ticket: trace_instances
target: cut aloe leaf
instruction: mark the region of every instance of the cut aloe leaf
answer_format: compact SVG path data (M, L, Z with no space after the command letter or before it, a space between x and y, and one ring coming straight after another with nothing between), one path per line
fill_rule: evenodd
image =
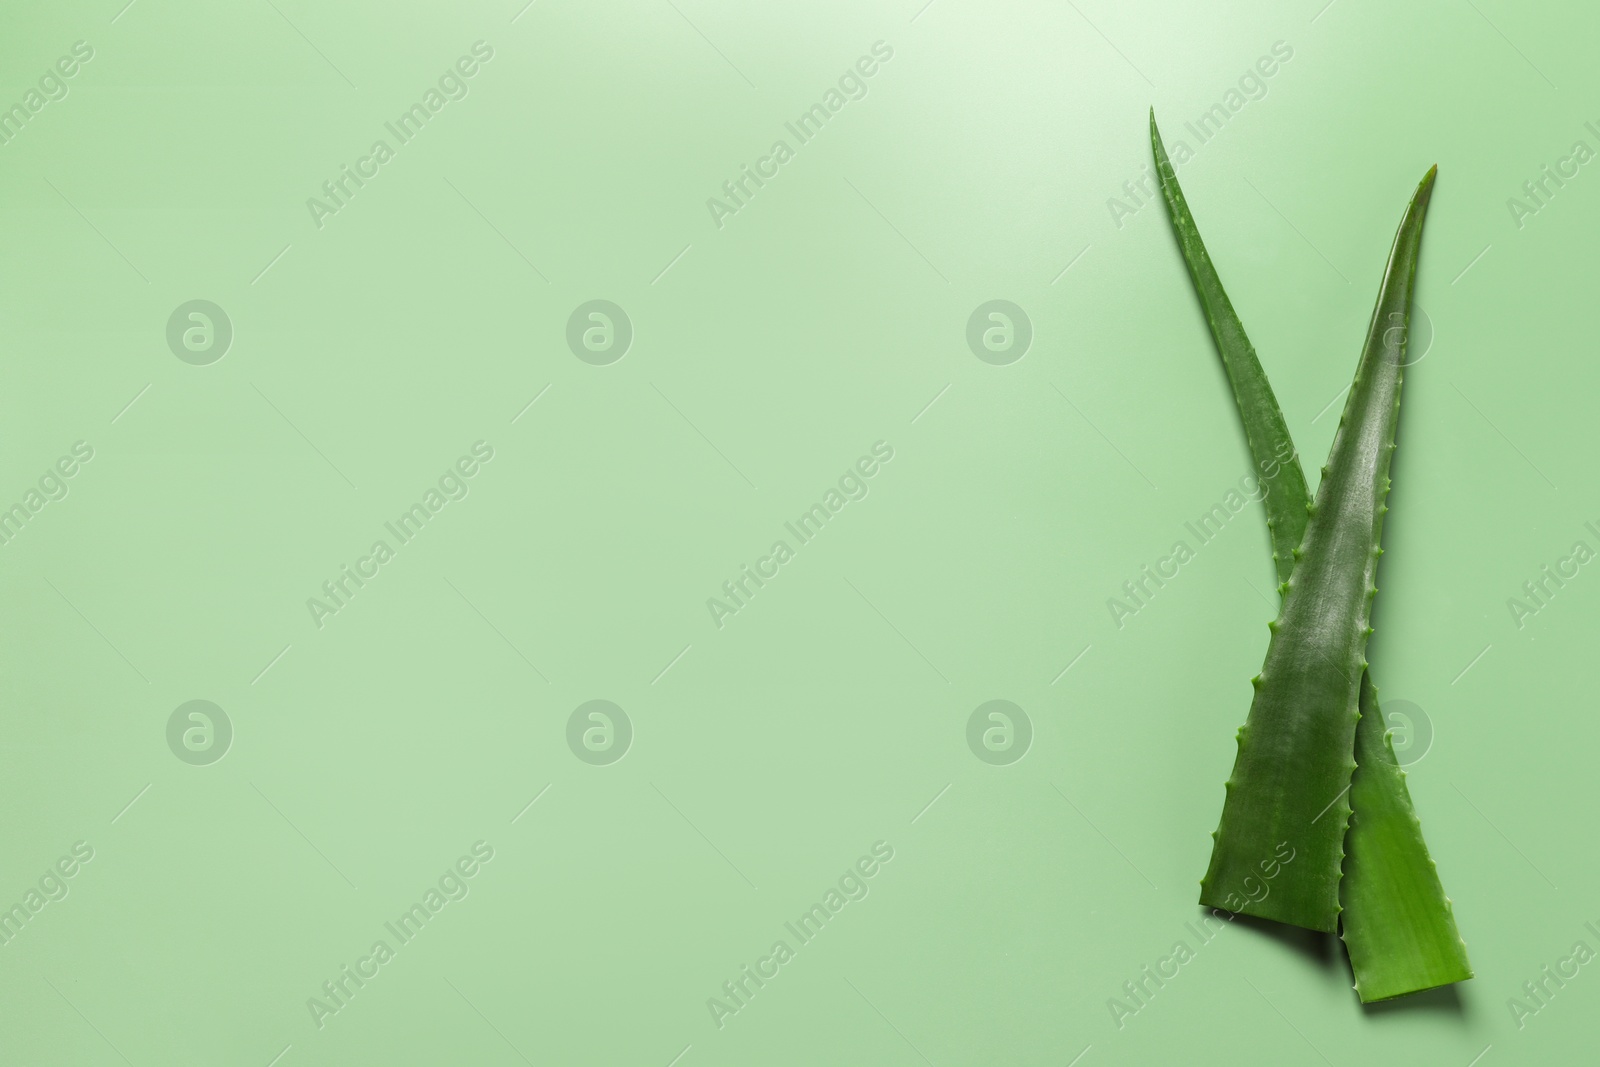
M1455 982L1473 976L1450 907L1427 851L1405 781L1392 750L1370 674L1363 675L1351 793L1352 821L1346 839L1341 924L1362 1001L1380 1000ZM1228 374L1259 474L1269 487L1263 498L1280 582L1286 581L1293 568L1292 553L1304 532L1308 494L1298 460L1269 384L1210 260L1160 140L1152 108L1151 141L1163 190L1181 247ZM1271 492L1273 478L1278 477L1282 492Z
M1152 108L1150 116L1151 141L1161 187L1183 255L1229 379L1243 422L1256 476L1262 486L1270 540L1279 583L1287 581L1294 567L1293 553L1301 544L1311 498L1294 446L1271 386L1206 250L1161 141Z
M1384 1000L1472 978L1473 973L1447 897L1428 852L1409 792L1379 711L1375 686L1364 676L1362 687L1362 719L1356 730L1356 761L1350 794L1352 809L1341 894L1343 904L1342 935L1354 973L1356 990L1363 1003Z

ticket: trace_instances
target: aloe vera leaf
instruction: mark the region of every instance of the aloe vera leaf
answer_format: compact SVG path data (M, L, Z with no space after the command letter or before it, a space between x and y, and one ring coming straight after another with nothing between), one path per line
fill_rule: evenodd
M1199 902L1329 933L1336 931L1341 908L1339 894L1360 694L1384 512L1403 375L1402 346L1391 341L1389 331L1407 321L1424 217L1436 170L1431 168L1414 194L1395 239L1361 358L1284 592L1279 618L1268 626L1272 635L1249 715L1238 736L1238 752ZM1255 900L1249 885L1262 882L1257 871L1280 841L1294 847L1296 859L1279 870L1269 892Z
M1362 720L1356 731L1356 761L1350 794L1353 812L1346 842L1348 852L1341 889L1343 938L1355 978L1355 989L1363 1003L1384 1000L1472 978L1473 972L1447 896L1430 857L1400 768L1378 709L1376 689L1365 675L1362 680Z
M1350 800L1352 811L1341 892L1341 925L1361 998L1368 1003L1473 977L1447 896L1429 854L1398 762L1395 758L1369 671L1363 675ZM1151 109L1151 140L1159 177L1184 256L1209 321L1231 320L1227 333L1213 327L1257 467L1265 477L1281 463L1291 469L1284 484L1300 491L1263 495L1280 583L1292 572L1292 547L1297 547L1307 521L1305 483L1292 442L1284 449L1287 432L1272 392L1208 256L1162 144Z
M1261 484L1273 557L1280 583L1287 581L1294 567L1294 551L1301 543L1311 497L1287 427L1267 378L1204 245L1163 146L1152 109L1150 115L1151 140L1160 183L1180 245L1244 422L1247 440Z

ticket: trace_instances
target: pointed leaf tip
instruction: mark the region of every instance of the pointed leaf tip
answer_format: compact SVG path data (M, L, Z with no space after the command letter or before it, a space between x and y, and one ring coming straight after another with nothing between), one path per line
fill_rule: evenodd
M1437 170L1437 163L1426 172L1419 184L1415 197L1418 202L1425 205L1431 196L1431 191L1435 181Z

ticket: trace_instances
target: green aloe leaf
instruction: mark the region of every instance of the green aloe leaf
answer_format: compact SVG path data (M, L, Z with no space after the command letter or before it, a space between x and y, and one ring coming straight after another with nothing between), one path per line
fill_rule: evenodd
M1379 708L1376 688L1364 670L1359 691L1360 718L1356 730L1356 762L1350 793L1352 816L1340 893L1345 909L1341 919L1359 994L1365 1003L1434 987L1473 976L1450 907L1428 852ZM1228 374L1262 483L1269 531L1280 583L1288 581L1308 518L1308 495L1298 458L1268 382L1207 254L1161 141L1151 109L1151 141L1163 190L1181 247Z
M1280 584L1287 582L1294 567L1294 553L1303 539L1311 498L1289 431L1265 373L1206 250L1161 141L1152 108L1150 116L1151 140L1161 186L1183 255L1226 370L1244 425L1247 440L1261 486L1274 562Z
M1344 909L1341 926L1359 997L1364 1003L1384 1000L1472 978L1473 974L1453 913L1424 840L1422 830L1378 706L1376 688L1365 674L1362 680L1362 717L1356 735L1356 761L1350 795L1353 812L1346 842L1348 848L1340 894Z

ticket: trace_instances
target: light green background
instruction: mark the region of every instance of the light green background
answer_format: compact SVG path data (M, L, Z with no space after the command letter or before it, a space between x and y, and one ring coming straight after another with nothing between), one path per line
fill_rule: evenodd
M452 5L107 2L12 6L0 18L0 104L16 101L79 39L95 55L0 153L0 507L10 507L79 439L95 456L0 552L1 904L10 905L79 840L95 855L0 953L6 1065L611 1064L1533 1064L1589 1060L1600 975L1587 967L1519 1030L1505 1003L1600 921L1593 692L1600 578L1587 567L1519 630L1505 602L1600 520L1594 465L1594 283L1600 180L1585 167L1519 228L1506 201L1600 122L1591 9L1473 2L985 3L472 2ZM1105 603L1245 475L1249 458L1161 205L1114 222L1107 202L1146 167L1149 105L1176 139L1279 41L1293 54L1180 173L1311 470L1329 445L1393 230L1417 178L1440 165L1417 292L1437 336L1409 375L1371 661L1385 696L1421 707L1435 738L1409 781L1479 977L1454 991L1363 1011L1338 947L1242 923L1226 929L1119 1030L1106 1001L1185 938L1269 616L1270 566L1258 505L1241 513L1120 630ZM320 630L305 604L479 439L495 459ZM495 857L320 1030L306 1002L480 839ZM895 457L720 630L705 604L880 439ZM320 230L305 204L480 39L494 58ZM894 860L721 1029L706 1005L879 840ZM880 40L894 57L721 229L705 205ZM596 297L624 307L636 334L620 362L593 367L566 348L567 316ZM236 335L219 363L192 367L167 349L167 317L193 298L225 308ZM995 367L967 349L966 318L991 298L1025 308L1036 335L1021 361ZM635 729L623 760L591 767L567 748L567 717L588 699L616 701ZM236 732L223 760L191 767L166 746L167 717L194 698L217 702ZM993 698L1023 707L1035 734L1021 761L993 767L967 748L967 716Z

